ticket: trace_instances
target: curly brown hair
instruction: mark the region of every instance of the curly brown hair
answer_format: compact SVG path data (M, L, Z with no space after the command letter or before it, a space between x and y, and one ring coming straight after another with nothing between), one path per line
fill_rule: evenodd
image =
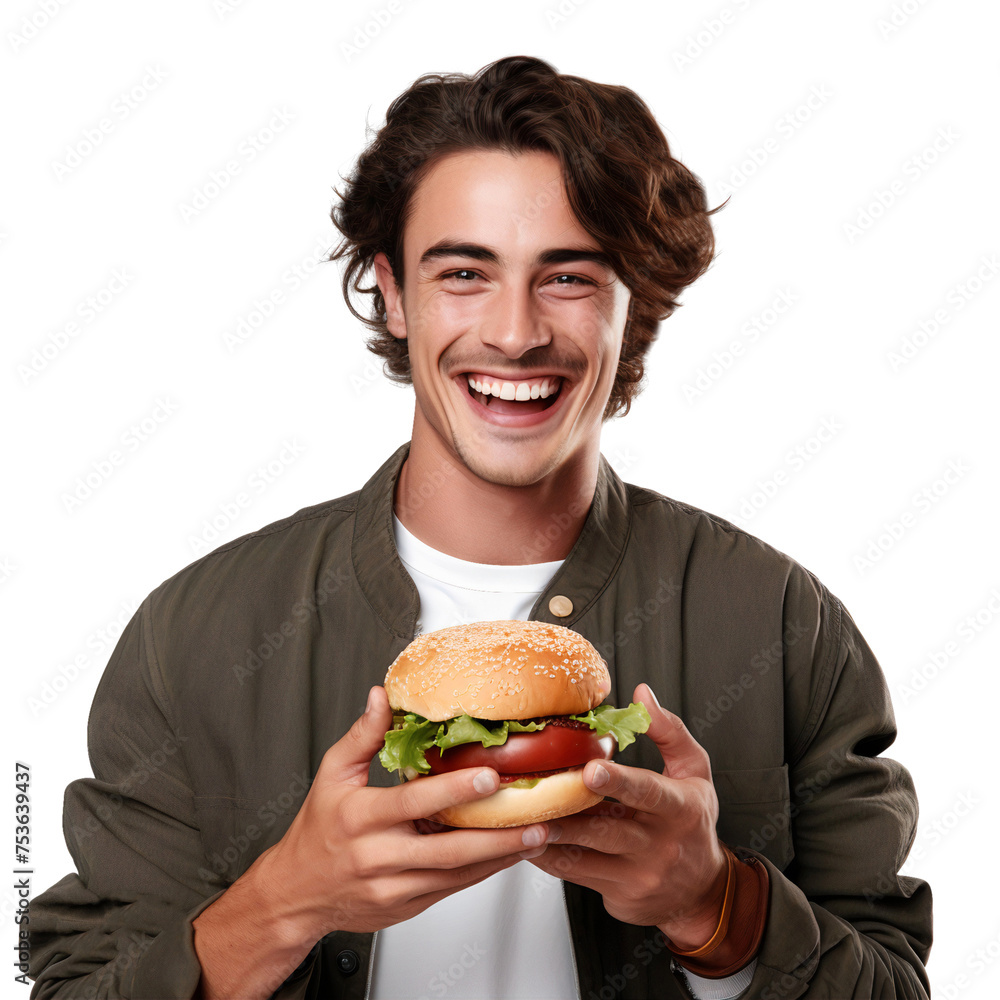
M644 357L662 322L678 307L677 295L707 270L715 252L709 217L723 205L709 211L701 180L671 155L665 137L646 104L630 89L558 73L549 63L530 56L509 56L489 64L474 74L424 74L390 104L384 125L358 159L330 214L342 238L327 260L347 259L341 287L350 311L374 332L366 347L384 359L385 374L396 383L410 384L411 378L407 342L388 333L384 300L378 285L360 286L379 251L387 255L398 287L403 288L403 235L413 194L428 168L444 155L462 150L547 151L559 158L569 203L579 222L609 256L616 273L631 294L623 346L604 418L627 413L644 376ZM351 300L350 289L371 297L369 316L357 312Z

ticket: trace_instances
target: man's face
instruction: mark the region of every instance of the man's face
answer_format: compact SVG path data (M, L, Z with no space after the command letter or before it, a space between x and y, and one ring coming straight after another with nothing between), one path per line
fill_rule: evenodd
M412 446L445 447L482 480L509 486L533 485L566 465L597 455L604 410L614 381L630 296L593 239L576 220L565 195L558 158L542 151L519 154L476 150L448 154L433 164L414 192L403 244L405 290L400 296L382 253L376 259L376 273L385 298L390 334L406 338L417 405Z

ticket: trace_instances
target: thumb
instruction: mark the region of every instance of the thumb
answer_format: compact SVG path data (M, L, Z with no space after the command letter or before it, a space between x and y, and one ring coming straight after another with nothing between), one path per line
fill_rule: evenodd
M711 780L711 767L709 755L689 731L681 718L661 706L650 686L643 682L635 688L633 700L642 702L649 711L651 722L646 734L657 746L665 763L664 774L669 777L679 779L698 777Z
M384 747L385 734L392 726L392 713L385 690L381 685L370 688L366 710L354 723L344 736L329 748L324 757L321 769L328 771L330 776L340 781L348 781L355 784L366 784L371 759Z

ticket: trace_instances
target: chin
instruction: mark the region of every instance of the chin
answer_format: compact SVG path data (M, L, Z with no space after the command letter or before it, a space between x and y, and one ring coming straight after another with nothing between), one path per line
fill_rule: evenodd
M455 434L454 447L463 464L479 479L499 486L524 487L535 485L559 467L562 454L553 455L546 461L537 448L531 442L511 443L510 447L480 447L475 444L467 445Z

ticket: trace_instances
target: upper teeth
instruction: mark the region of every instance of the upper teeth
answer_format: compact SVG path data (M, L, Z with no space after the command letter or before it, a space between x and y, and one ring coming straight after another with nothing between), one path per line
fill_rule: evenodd
M469 374L467 378L470 386L477 391L504 399L524 400L542 398L546 398L557 390L560 382L560 377L547 377L514 383L507 381L502 382L498 380L490 381L485 378L478 378Z

